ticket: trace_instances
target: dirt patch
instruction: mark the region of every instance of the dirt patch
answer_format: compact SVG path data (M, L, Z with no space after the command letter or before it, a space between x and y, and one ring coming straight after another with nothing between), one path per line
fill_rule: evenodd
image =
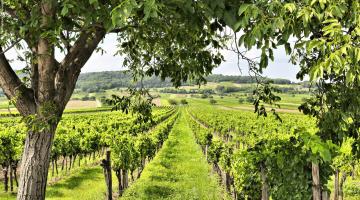
M154 100L153 98L153 103L157 106L161 106L161 99L159 98L155 98Z
M86 101L76 100L72 100L70 101L69 101L66 107L67 109L72 108L72 109L77 108L94 108L98 107L98 103L95 101Z

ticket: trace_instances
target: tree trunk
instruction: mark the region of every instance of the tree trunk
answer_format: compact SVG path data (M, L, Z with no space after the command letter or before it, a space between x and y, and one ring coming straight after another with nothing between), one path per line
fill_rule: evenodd
M45 200L45 195L50 159L51 148L57 124L53 124L50 130L45 131L41 132L36 132L30 131L27 136L25 143L24 153L22 157L21 169L20 182L18 190L17 200Z
M8 192L8 166L3 166L3 170L4 182L4 191L7 192Z
M334 185L334 200L339 200L339 169L337 169L335 170Z
M321 200L321 190L320 181L319 168L319 164L312 163L312 185L313 183L312 190L313 200Z

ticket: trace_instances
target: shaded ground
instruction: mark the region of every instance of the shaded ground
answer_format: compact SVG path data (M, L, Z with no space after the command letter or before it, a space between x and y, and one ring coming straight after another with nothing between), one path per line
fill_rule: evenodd
M94 167L87 167L82 169L77 173L66 178L52 185L47 187L46 199L49 200L100 200L105 199L105 193L106 189L103 172L101 166L96 166ZM1 183L0 188L0 200L16 200L16 194L3 193L3 186ZM116 185L115 179L113 185Z

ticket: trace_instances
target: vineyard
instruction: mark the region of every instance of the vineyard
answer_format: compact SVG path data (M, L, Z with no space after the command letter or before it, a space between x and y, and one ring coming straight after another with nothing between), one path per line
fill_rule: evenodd
M323 143L316 133L316 125L314 119L298 114L281 114L282 122L272 117L260 117L250 112L244 111L227 111L218 109L212 113L208 111L212 108L200 107L192 107L188 109L188 114L191 119L191 127L196 137L197 142L202 148L207 159L213 166L214 171L219 175L228 192L236 199L262 199L271 197L273 199L311 199L313 187L321 187L332 190L332 194L336 191L341 199L359 199L359 182L344 182L351 176L353 181L358 173L358 161L352 155L351 147L354 141L350 138L346 139L340 148L328 141ZM320 174L315 174L313 170L314 160L318 162L320 170ZM312 178L317 175L324 185L315 185ZM336 176L342 175L341 179L338 177L333 180L327 179L335 172ZM334 154L332 150L339 152L333 160L330 156Z
M196 196L200 199L260 199L266 196L273 199L311 199L314 182L313 161L318 161L320 171L318 175L323 185L318 187L328 188L330 196L337 190L341 199L360 199L358 161L351 155L351 147L354 141L350 137L339 147L329 141L323 142L316 134L316 123L314 119L300 114L280 114L282 122L272 116L260 117L250 111L226 110L207 105L197 106L175 107L162 107L154 108L152 121L145 123L136 123L136 116L115 111L90 112L77 112L64 115L57 131L51 153L49 176L48 199L57 199L57 191L63 191L56 186L64 182L74 181L88 177L87 184L101 184L95 196L82 198L105 198L109 188L105 163L106 152L111 152L110 174L114 177L110 185L114 197L121 196L125 199L181 199L185 197L190 199ZM2 171L2 183L0 194L0 199L14 199L11 192L15 192L18 186L19 166L25 135L27 129L20 117L5 117L0 119L0 160ZM92 189L77 185L78 192L85 192ZM340 153L333 157L335 151Z
M177 117L177 109L169 107L157 108L153 111L153 120L146 123L140 124L135 123L136 117L119 112L88 112L68 115L64 115L57 132L51 152L51 169L49 173L50 182L55 182L67 176L74 167L83 165L87 166L92 165L100 165L100 159L105 155L105 151L112 151L112 168L116 174L118 185L118 193L121 194L128 187L129 179L134 181L134 177L138 178L144 168L146 163L150 161L161 148L169 133ZM3 192L14 192L18 184L17 178L18 164L21 159L25 135L27 128L20 118L2 118L0 121L0 161L2 170L3 188Z

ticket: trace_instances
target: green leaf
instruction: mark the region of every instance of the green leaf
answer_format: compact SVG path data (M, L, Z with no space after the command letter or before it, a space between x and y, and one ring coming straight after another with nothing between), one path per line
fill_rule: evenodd
M242 4L239 9L238 11L238 15L241 16L247 9L251 4Z
M67 6L65 5L61 11L61 15L64 16L66 16L68 14L68 10L69 11Z
M90 5L91 4L93 4L97 5L98 4L98 0L89 0Z
M293 3L286 3L284 6L285 9L291 13L296 9L296 5Z

